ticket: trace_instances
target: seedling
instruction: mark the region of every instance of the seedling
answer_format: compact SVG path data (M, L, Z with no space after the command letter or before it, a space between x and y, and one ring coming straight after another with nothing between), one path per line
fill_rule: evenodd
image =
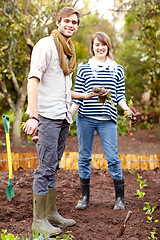
M0 239L5 240L18 240L18 239L17 235L16 237L12 234L11 233L7 233L7 230L2 229L2 233L0 235Z
M142 177L143 176L141 176L137 173L138 178L134 180L138 182L138 180L139 182Z
M37 232L32 233L32 236L31 237L27 236L25 237L21 237L21 239L25 240L58 240L56 239L63 240L71 240L75 237L71 234L72 232L70 231L68 231L61 236L57 236L54 238L50 238L48 234L44 234ZM2 229L2 232L0 234L0 239L5 240L19 240L20 238L17 237L10 233L7 233L7 230Z
M155 237L156 233L156 228L153 228L153 232L150 232L150 236L148 236L148 239L157 239L156 235Z
M147 215L148 214L151 215L154 211L156 208L156 206L153 206L152 209L149 202L145 202L144 204L146 204L146 207L143 208L144 212L145 210ZM148 211L146 211L146 210L147 210Z
M143 198L141 197L145 196L145 192L143 192L138 189L137 188L137 193L134 195L138 195L138 199Z
M156 208L156 206L153 206L152 209L149 202L145 202L144 204L147 204L145 205L147 206L142 209L147 212L145 213L151 216L148 216L147 215L148 222L152 222L153 216L150 215L152 215ZM159 220L157 219L153 221L157 223Z
M137 168L135 169L130 170L127 172L133 174L140 168Z
M146 179L142 181L140 181L139 185L141 190L142 189L145 187L149 187L147 186L149 185L145 184L146 180Z
M136 179L135 180L140 183L139 184L140 189L144 189L142 188L147 187L149 186L146 184L145 185L146 179L142 181L141 178L142 180L142 176L141 176L138 174L137 173L138 178Z

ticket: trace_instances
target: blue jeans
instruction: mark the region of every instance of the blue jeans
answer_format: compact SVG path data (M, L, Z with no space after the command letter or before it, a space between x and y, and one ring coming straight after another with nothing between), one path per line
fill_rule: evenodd
M91 164L92 158L91 158L93 142L95 130L96 130L100 138L103 148L104 153L107 160L108 165L108 169L113 179L118 180L122 179L123 175L120 161L118 157L117 146L117 130L116 123L115 123L111 120L97 120L92 118L80 116L78 113L76 122L77 126L77 133L79 144L79 150L78 169L80 178L87 179L91 178L90 177L91 171Z

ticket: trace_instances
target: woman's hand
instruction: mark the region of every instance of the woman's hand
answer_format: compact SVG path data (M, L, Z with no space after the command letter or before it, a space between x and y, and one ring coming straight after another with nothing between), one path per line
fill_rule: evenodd
M138 112L134 109L135 110L131 109L133 110L129 109L126 109L125 111L124 109L124 113L127 117L128 115L131 120L134 125L137 121L138 121L139 117L141 114L142 113Z
M99 88L102 90L98 91L93 91L89 93L85 93L85 99L89 99L96 96L101 96L102 97L107 96L110 92L111 91L107 91L103 88Z

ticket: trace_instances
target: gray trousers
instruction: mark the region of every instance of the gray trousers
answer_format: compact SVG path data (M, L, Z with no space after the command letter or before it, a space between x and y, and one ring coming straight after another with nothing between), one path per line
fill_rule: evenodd
M63 154L65 147L66 140L68 135L69 127L70 124L64 119L65 120L54 120L46 118L39 116L38 134L39 138L39 139L36 146L37 148L37 152L39 159L39 164L37 168L34 173L33 189L33 193L38 194L47 194L48 192L48 188L55 188L56 186L55 182L56 178L55 173L56 175L56 171L59 169L59 163Z

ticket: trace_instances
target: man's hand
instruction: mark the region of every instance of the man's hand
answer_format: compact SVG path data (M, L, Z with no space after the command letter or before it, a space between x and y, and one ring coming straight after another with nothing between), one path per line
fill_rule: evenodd
M35 119L28 119L23 128L23 132L25 132L25 133L30 135L34 134L37 130L38 125L38 121Z

